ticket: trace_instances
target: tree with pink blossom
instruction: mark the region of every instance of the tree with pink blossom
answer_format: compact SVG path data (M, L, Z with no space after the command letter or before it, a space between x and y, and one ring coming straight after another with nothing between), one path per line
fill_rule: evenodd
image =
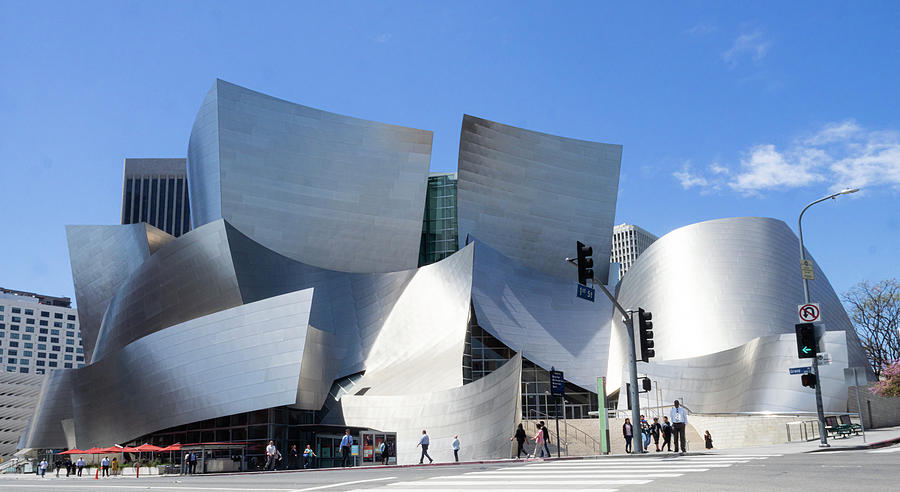
M881 380L876 383L873 387L873 392L880 397L900 397L900 361L896 361L884 367L881 373Z

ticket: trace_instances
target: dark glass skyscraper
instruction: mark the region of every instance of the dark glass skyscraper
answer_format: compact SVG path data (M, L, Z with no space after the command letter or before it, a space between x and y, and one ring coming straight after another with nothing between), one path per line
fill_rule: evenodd
M455 253L458 248L457 197L457 173L431 173L428 177L422 235L419 258L419 266L431 264Z
M122 225L145 222L176 237L191 230L190 215L190 206L188 196L186 172L186 158L127 158L124 164L122 211L121 221Z

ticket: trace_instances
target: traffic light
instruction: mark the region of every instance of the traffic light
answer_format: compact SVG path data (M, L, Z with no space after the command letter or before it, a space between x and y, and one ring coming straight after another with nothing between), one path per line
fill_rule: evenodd
M818 346L815 331L815 325L812 323L800 323L795 325L795 330L798 353L798 357L802 359L807 358L815 358L818 351Z
M578 283L585 285L588 279L593 280L594 273L592 267L593 267L592 252L592 247L584 245L581 241L577 241L577 257L578 279Z
M641 308L638 310L638 328L639 332L641 353L640 360L645 362L649 362L649 359L655 356L653 334L652 313Z
M642 379L642 388L644 392L650 392L652 388L652 384L650 378L646 377Z
M802 374L801 379L802 385L805 387L809 387L815 389L817 381L816 375L812 374Z

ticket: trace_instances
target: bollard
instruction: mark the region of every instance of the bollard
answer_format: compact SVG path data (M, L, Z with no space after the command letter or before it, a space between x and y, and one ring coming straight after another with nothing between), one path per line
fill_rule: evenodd
M95 472L95 480L98 480L99 478L99 474L100 468L98 467Z
M139 478L140 462L137 462L135 466L136 472L136 478Z

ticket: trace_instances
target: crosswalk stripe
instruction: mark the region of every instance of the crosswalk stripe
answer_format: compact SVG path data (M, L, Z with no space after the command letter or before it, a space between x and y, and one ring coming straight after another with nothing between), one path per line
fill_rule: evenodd
M532 486L537 485L545 486L552 485L643 485L651 482L653 480L633 479L598 479L595 480L503 480L504 485ZM450 485L457 486L480 485L484 485L484 480L461 480L455 477L447 477L451 480L435 481L421 481L392 483L387 485L393 488L401 487L425 487L429 488L436 487L442 487Z
M528 476L527 478L536 480L551 479L562 479L566 478L579 479L602 478L632 478L636 477L647 478L671 478L681 476L685 473L664 472L638 472L623 470L624 471L588 473L564 473L548 474L533 476ZM497 474L489 472L484 472L476 476L483 478L514 478L518 475L512 474ZM435 477L431 479L444 478L442 477ZM525 476L519 475L519 477L526 478ZM472 478L474 477L464 476L466 478Z
M726 468L734 465L731 463L713 463L691 462L693 463L675 464L670 463L638 464L605 464L592 466L574 467L548 467L544 469L563 470L575 472L582 470L599 470L611 468L623 468L639 470L640 469L681 468L686 466L691 467L716 468ZM504 467L499 470L540 470L543 468L527 467Z
M601 489L591 487L593 488L565 488L563 492L617 492L618 489L609 489L605 488ZM496 492L504 489L492 488L466 488L464 492ZM429 492L460 492L460 489L456 488L437 488L429 487ZM370 492L374 489L356 489L349 492ZM549 492L549 489L541 488L542 492ZM409 485L412 483L404 483L404 485Z
M691 467L692 468L674 467L667 467L643 468L626 468L626 467L587 469L580 469L575 471L561 470L546 471L536 470L507 470L509 469L491 471L469 472L463 475L495 476L518 475L571 475L592 474L615 473L645 473L668 472L704 472L709 470L709 468Z

